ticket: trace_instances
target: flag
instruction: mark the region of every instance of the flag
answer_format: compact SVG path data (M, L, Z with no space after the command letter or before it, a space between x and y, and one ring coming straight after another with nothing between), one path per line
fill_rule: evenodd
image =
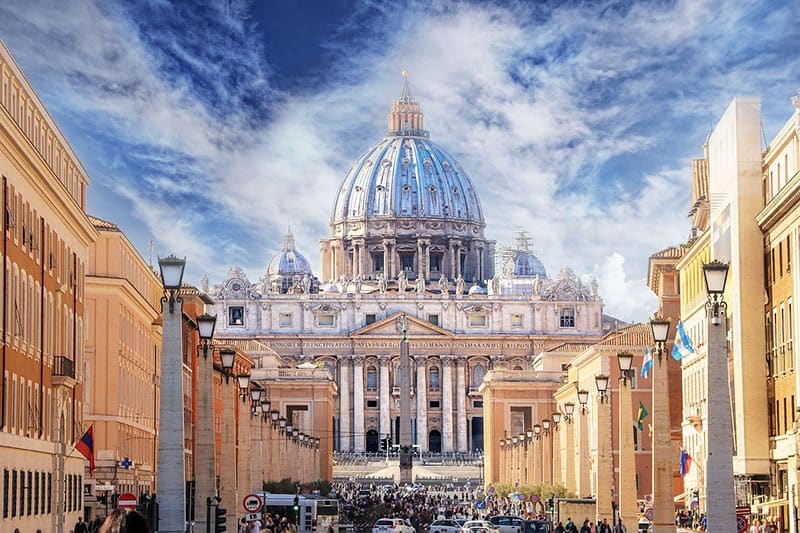
M680 361L684 357L694 353L695 351L692 346L691 340L686 332L683 323L679 320L676 330L676 337L673 346L672 353L672 357L676 360Z
M691 456L682 447L680 455L680 475L683 477L688 473L691 466L692 460Z
M639 401L639 407L637 417L637 424L639 431L643 430L643 420L647 417L648 413L642 401Z
M645 349L642 368L641 369L641 377L644 379L648 379L651 370L653 365L653 359L652 354L648 346Z
M78 452L88 459L90 468L90 475L94 473L95 465L93 435L93 425L90 425L89 427L75 447Z

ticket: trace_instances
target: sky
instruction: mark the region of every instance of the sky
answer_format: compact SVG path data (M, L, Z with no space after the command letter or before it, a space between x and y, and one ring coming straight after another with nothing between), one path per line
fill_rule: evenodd
M535 2L281 0L192 2L88 0L73 1L4 0L0 5L0 35L89 173L88 213L117 224L148 261L173 253L187 258L186 280L196 284L207 273L212 284L222 282L231 266L241 266L253 282L262 276L290 226L298 247L320 274L319 240L327 236L334 197L352 162L384 135L390 103L399 95L402 70L409 70L411 89L421 103L431 138L459 160L476 187L486 216L486 237L510 246L516 230L529 230L537 254L553 277L566 265L584 279L597 278L606 313L627 321L645 321L658 305L646 282L649 255L688 240L692 158L703 157L703 142L734 96L761 96L765 144L793 114L791 99L800 85L799 3L789 0L759 1L735 0Z

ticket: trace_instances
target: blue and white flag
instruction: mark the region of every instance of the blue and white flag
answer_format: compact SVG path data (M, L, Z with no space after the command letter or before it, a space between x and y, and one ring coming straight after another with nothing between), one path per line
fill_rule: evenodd
M683 323L679 320L677 327L676 336L672 351L672 357L676 360L680 361L682 358L694 353L696 353L692 345L691 340L686 332Z
M653 365L653 359L652 354L648 346L645 349L642 367L641 370L641 377L644 379L648 379Z

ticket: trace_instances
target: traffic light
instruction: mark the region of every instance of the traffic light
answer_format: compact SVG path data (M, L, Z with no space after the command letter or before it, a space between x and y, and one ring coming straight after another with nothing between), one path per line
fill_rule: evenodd
M554 500L551 496L547 501L548 507L548 512L551 513L553 512L554 508Z
M381 450L385 451L388 450L388 439L386 438L382 438L380 442L381 444Z
M293 503L293 509L295 512L299 511L299 496L297 495L295 495Z
M227 516L226 518L227 510L219 507L215 507L215 533L221 533L226 532L227 528L226 529Z

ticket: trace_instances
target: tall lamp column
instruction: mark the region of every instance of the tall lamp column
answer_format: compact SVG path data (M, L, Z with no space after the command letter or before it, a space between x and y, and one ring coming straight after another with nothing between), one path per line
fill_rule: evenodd
M194 462L195 462L195 510L204 509L206 502L217 497L215 458L214 413L213 404L213 359L214 347L212 343L217 316L204 313L196 317L198 331L200 342L198 349L198 359L202 354L202 360L198 360L197 370L198 376L197 420ZM209 531L210 526L208 513L196 512L195 517L196 531ZM207 359L211 352L211 362Z
M707 365L707 415L708 423L706 432L709 437L708 441L706 470L706 494L708 527L709 531L737 531L736 502L733 473L733 432L731 414L731 402L729 386L726 303L723 298L728 270L728 264L716 261L702 266L708 295L707 309L708 351L706 359Z
M164 292L162 299L162 342L158 446L157 487L159 510L159 523L158 530L163 533L183 533L185 529L185 483L186 479L184 449L183 359L182 346L182 299L179 295L186 260L171 255L165 258L158 258Z
M629 382L633 377L632 363L634 357L632 353L625 352L616 354L620 373L618 409L619 427L619 473L618 506L619 514L623 524L632 529L637 522L638 514L636 484L635 478L636 472L633 439L633 419L632 396Z
M595 433L597 445L596 472L596 483L594 490L596 501L596 524L612 515L613 511L612 501L613 485L613 460L610 452L611 430L610 404L608 390L609 376L600 374L594 377L597 389L597 401L596 405L597 411Z
M651 403L653 432L652 439L653 517L653 529L655 533L675 533L676 529L672 512L674 507L672 485L672 474L675 458L672 454L671 443L671 427L669 402L664 400L669 397L668 357L664 362L665 345L669 336L670 321L657 317L650 321L655 347L655 354L657 362L652 374L652 399Z

